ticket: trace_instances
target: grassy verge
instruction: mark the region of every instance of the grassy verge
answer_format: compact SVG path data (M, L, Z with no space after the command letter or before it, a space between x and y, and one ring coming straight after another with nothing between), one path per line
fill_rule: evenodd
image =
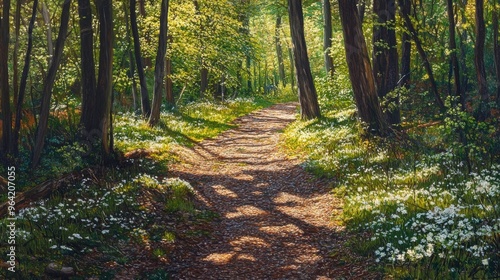
M469 115L455 111L450 111L431 126L417 126L418 121L404 123L408 135L391 139L378 139L362 137L361 129L355 118L355 110L350 93L333 88L325 81L317 81L324 117L318 120L294 122L285 132L282 144L293 154L301 153L304 158L304 167L319 176L330 177L336 186L335 193L344 200L343 212L340 217L348 230L358 236L350 243L352 248L363 254L372 256L389 277L400 279L480 279L497 277L500 270L500 208L498 204L500 197L500 167L498 159L498 138L494 129L485 123L478 124Z
M210 232L208 223L218 216L207 210L196 200L190 183L174 178L168 178L169 148L173 145L191 146L198 141L214 136L233 127L232 121L238 117L271 105L281 97L273 99L260 97L231 100L222 103L208 102L193 103L181 106L176 111L163 111L160 125L154 128L148 127L144 121L134 115L125 113L116 115L115 128L116 148L124 152L142 148L154 152L149 158L129 159L118 166L103 168L77 182L73 182L48 199L39 201L18 213L16 224L16 274L6 270L8 264L1 262L0 279L43 279L47 277L45 270L49 264L59 267L72 267L76 273L73 279L84 279L97 276L101 279L115 279L126 275L131 267L142 267L131 270L147 276L143 279L167 279L169 259L179 241L195 244L198 240ZM53 172L53 176L85 167L85 160L80 155L80 145L59 142L54 146L49 146L41 171ZM9 252L8 234L7 219L0 222L0 253L5 257Z

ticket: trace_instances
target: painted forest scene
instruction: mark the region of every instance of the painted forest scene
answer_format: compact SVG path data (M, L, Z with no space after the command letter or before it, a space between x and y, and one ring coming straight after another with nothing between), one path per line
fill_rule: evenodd
M0 0L0 279L147 279L500 279L500 0L22 0Z

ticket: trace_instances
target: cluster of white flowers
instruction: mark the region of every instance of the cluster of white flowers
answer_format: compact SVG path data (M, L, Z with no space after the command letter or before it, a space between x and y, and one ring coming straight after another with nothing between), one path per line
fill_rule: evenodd
M466 252L469 257L476 258L477 262L488 266L488 255L492 253L493 248L489 243L492 237L500 233L500 208L496 202L500 199L500 166L495 166L478 174L472 174L469 180L457 183L453 181L453 172L442 181L425 188L410 187L406 185L393 185L389 188L370 191L365 187L359 187L346 201L347 208L366 213L370 217L365 224L359 225L360 229L368 227L373 233L371 240L387 245L378 248L375 252L376 261L387 260L391 262L397 262L416 261L436 255L440 258L454 258L458 252ZM430 176L438 170L431 167L425 167L423 163L420 170L425 174L419 176ZM394 180L399 182L402 177Z

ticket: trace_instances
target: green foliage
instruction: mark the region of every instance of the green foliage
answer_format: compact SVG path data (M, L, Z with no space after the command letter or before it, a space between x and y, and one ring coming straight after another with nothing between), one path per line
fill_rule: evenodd
M301 153L305 160L304 167L317 175L332 178L336 187L335 194L345 202L341 218L349 231L359 233L361 239L354 239L351 246L362 253L372 255L388 274L398 279L431 279L435 278L454 279L485 278L497 276L500 262L498 254L499 210L496 202L500 197L500 172L497 158L490 153L499 145L497 138L493 137L494 129L484 123L479 123L466 113L459 110L449 110L444 122L427 128L411 129L407 139L368 139L361 137L360 128L355 119L353 105L344 101L343 95L333 91L328 95L322 95L323 89L334 90L327 84L317 81L321 103L325 117L319 120L295 122L285 131L283 145L294 153ZM466 146L460 139L460 130L467 139ZM475 173L468 173L467 160Z

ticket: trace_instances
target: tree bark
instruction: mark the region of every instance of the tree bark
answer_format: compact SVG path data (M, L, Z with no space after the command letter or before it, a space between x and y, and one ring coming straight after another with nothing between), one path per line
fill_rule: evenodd
M173 91L173 83L171 75L172 75L172 61L170 57L167 57L165 63L165 83L166 99L167 103L171 106L175 106L175 99ZM172 43L170 35L168 41L170 45L171 41Z
M81 74L82 76L82 113L80 123L85 130L84 135L88 135L95 126L97 116L95 115L96 101L96 79L94 57L94 45L92 23L92 11L90 3L90 0L78 0L80 35Z
M418 52L423 62L426 72L429 77L429 81L431 85L431 89L434 95L436 104L442 112L445 110L445 106L440 96L434 76L433 71L425 51L423 48L422 43L413 25L409 16L405 13L401 13L405 24L414 42ZM403 6L404 5L403 0L398 0L398 5Z
M2 140L1 151L4 156L11 154L12 151L11 142L12 119L10 103L9 75L8 70L8 57L10 34L10 22L9 18L10 6L10 0L4 0L0 24L0 80L1 104L2 126Z
M279 77L283 86L284 87L285 87L287 83L286 78L284 62L283 55L283 51L280 37L280 33L282 26L282 18L279 14L276 19L275 32L275 44L278 63L279 75Z
M349 70L349 74L360 119L368 125L368 131L373 134L384 136L388 134L388 125L382 112L378 98L374 77L368 54L365 38L363 36L361 23L355 1L349 0L339 0L339 8L343 31L346 54L346 58Z
M407 32L403 32L402 37L401 61L400 80L400 85L408 88L411 77L411 51L412 47L411 38L410 34ZM411 10L411 0L403 0L402 3L400 1L401 8L400 6L400 11L404 17L409 17Z
M293 46L294 58L295 66L297 70L296 75L299 96L299 100L301 107L301 118L305 120L316 118L321 116L315 87L311 72L304 34L304 24L302 6L301 0L288 0L288 7L290 27Z
M20 82L19 89L18 99L16 105L16 114L14 130L13 134L15 139L13 140L14 146L14 155L17 157L19 153L19 136L21 124L22 114L22 108L24 101L26 90L27 80L30 67L31 55L33 43L33 37L32 35L36 18L37 7L38 5L38 0L34 0L33 5L32 13L28 29L28 40L27 47L23 69Z
M130 44L132 43L131 34L130 23L127 19L129 18L129 9L125 1L124 0L123 4L123 8L125 16L126 34L126 39L128 46L129 68L131 81L132 81L131 91L133 99L133 111L135 114L138 110L137 99L138 101L137 94L137 85L135 77L135 63L133 50L131 49Z
M94 124L94 128L98 128L101 134L101 144L103 155L105 159L109 158L112 152L110 129L112 120L110 115L112 98L113 58L113 29L112 6L112 0L99 0L96 2L99 16L99 67L96 91L96 111L97 119L99 122Z
M332 18L331 5L330 0L322 0L323 14L323 42L324 62L325 70L327 74L333 76L334 72L333 58L330 56L330 52L332 45Z
M163 83L165 75L165 59L167 48L168 16L169 4L169 0L162 0L161 5L160 20L160 24L159 45L157 51L155 66L155 78L154 85L153 104L151 114L149 120L149 125L152 126L156 125L160 119L160 111L162 100L162 95Z
M487 119L490 115L489 100L489 94L487 86L486 73L484 62L484 53L485 35L486 31L484 19L484 0L475 0L475 28L476 38L474 52L474 59L480 99L480 102L478 110L477 115L478 120L483 121Z
M453 71L454 77L455 95L459 100L462 110L466 109L465 108L465 99L461 89L461 84L459 63L457 55L457 51L455 30L456 26L453 8L453 0L447 0L447 10L449 25L449 45L451 53L450 55L450 59Z
M31 164L34 169L38 165L44 145L47 132L48 120L50 112L50 106L52 93L57 71L61 61L68 28L68 24L70 15L70 8L71 0L65 0L63 6L61 17L61 22L58 34L58 38L56 43L54 55L50 65L49 70L45 79L42 94L41 108L34 150Z
M377 89L377 94L381 100L386 99L384 103L384 108L388 120L391 125L397 125L401 122L399 106L399 95L393 96L387 98L387 94L396 89L399 78L397 45L395 27L395 21L396 5L395 0L373 0L373 10L377 20L374 25L373 32L373 68Z
M500 104L500 54L499 33L499 23L497 6L497 0L494 1L493 20L493 40L494 56L496 75L496 91L497 89L496 98L497 104Z
M144 70L142 62L141 50L138 31L136 9L136 0L130 0L130 22L133 36L134 44L135 61L136 61L138 76L139 76L141 99L141 103L142 113L144 118L149 118L151 112L151 108L145 75Z
M13 103L15 107L18 99L19 89L19 71L18 67L19 53L19 43L21 19L21 9L22 1L18 0L16 4L15 16L14 20L15 26L15 41L13 53ZM13 114L16 114L16 110L14 110ZM14 141L14 151L16 145Z
M47 37L48 57L48 65L50 65L54 54L53 40L51 23L50 20L50 16L49 11L46 5L46 3L42 3L42 14L47 31Z

